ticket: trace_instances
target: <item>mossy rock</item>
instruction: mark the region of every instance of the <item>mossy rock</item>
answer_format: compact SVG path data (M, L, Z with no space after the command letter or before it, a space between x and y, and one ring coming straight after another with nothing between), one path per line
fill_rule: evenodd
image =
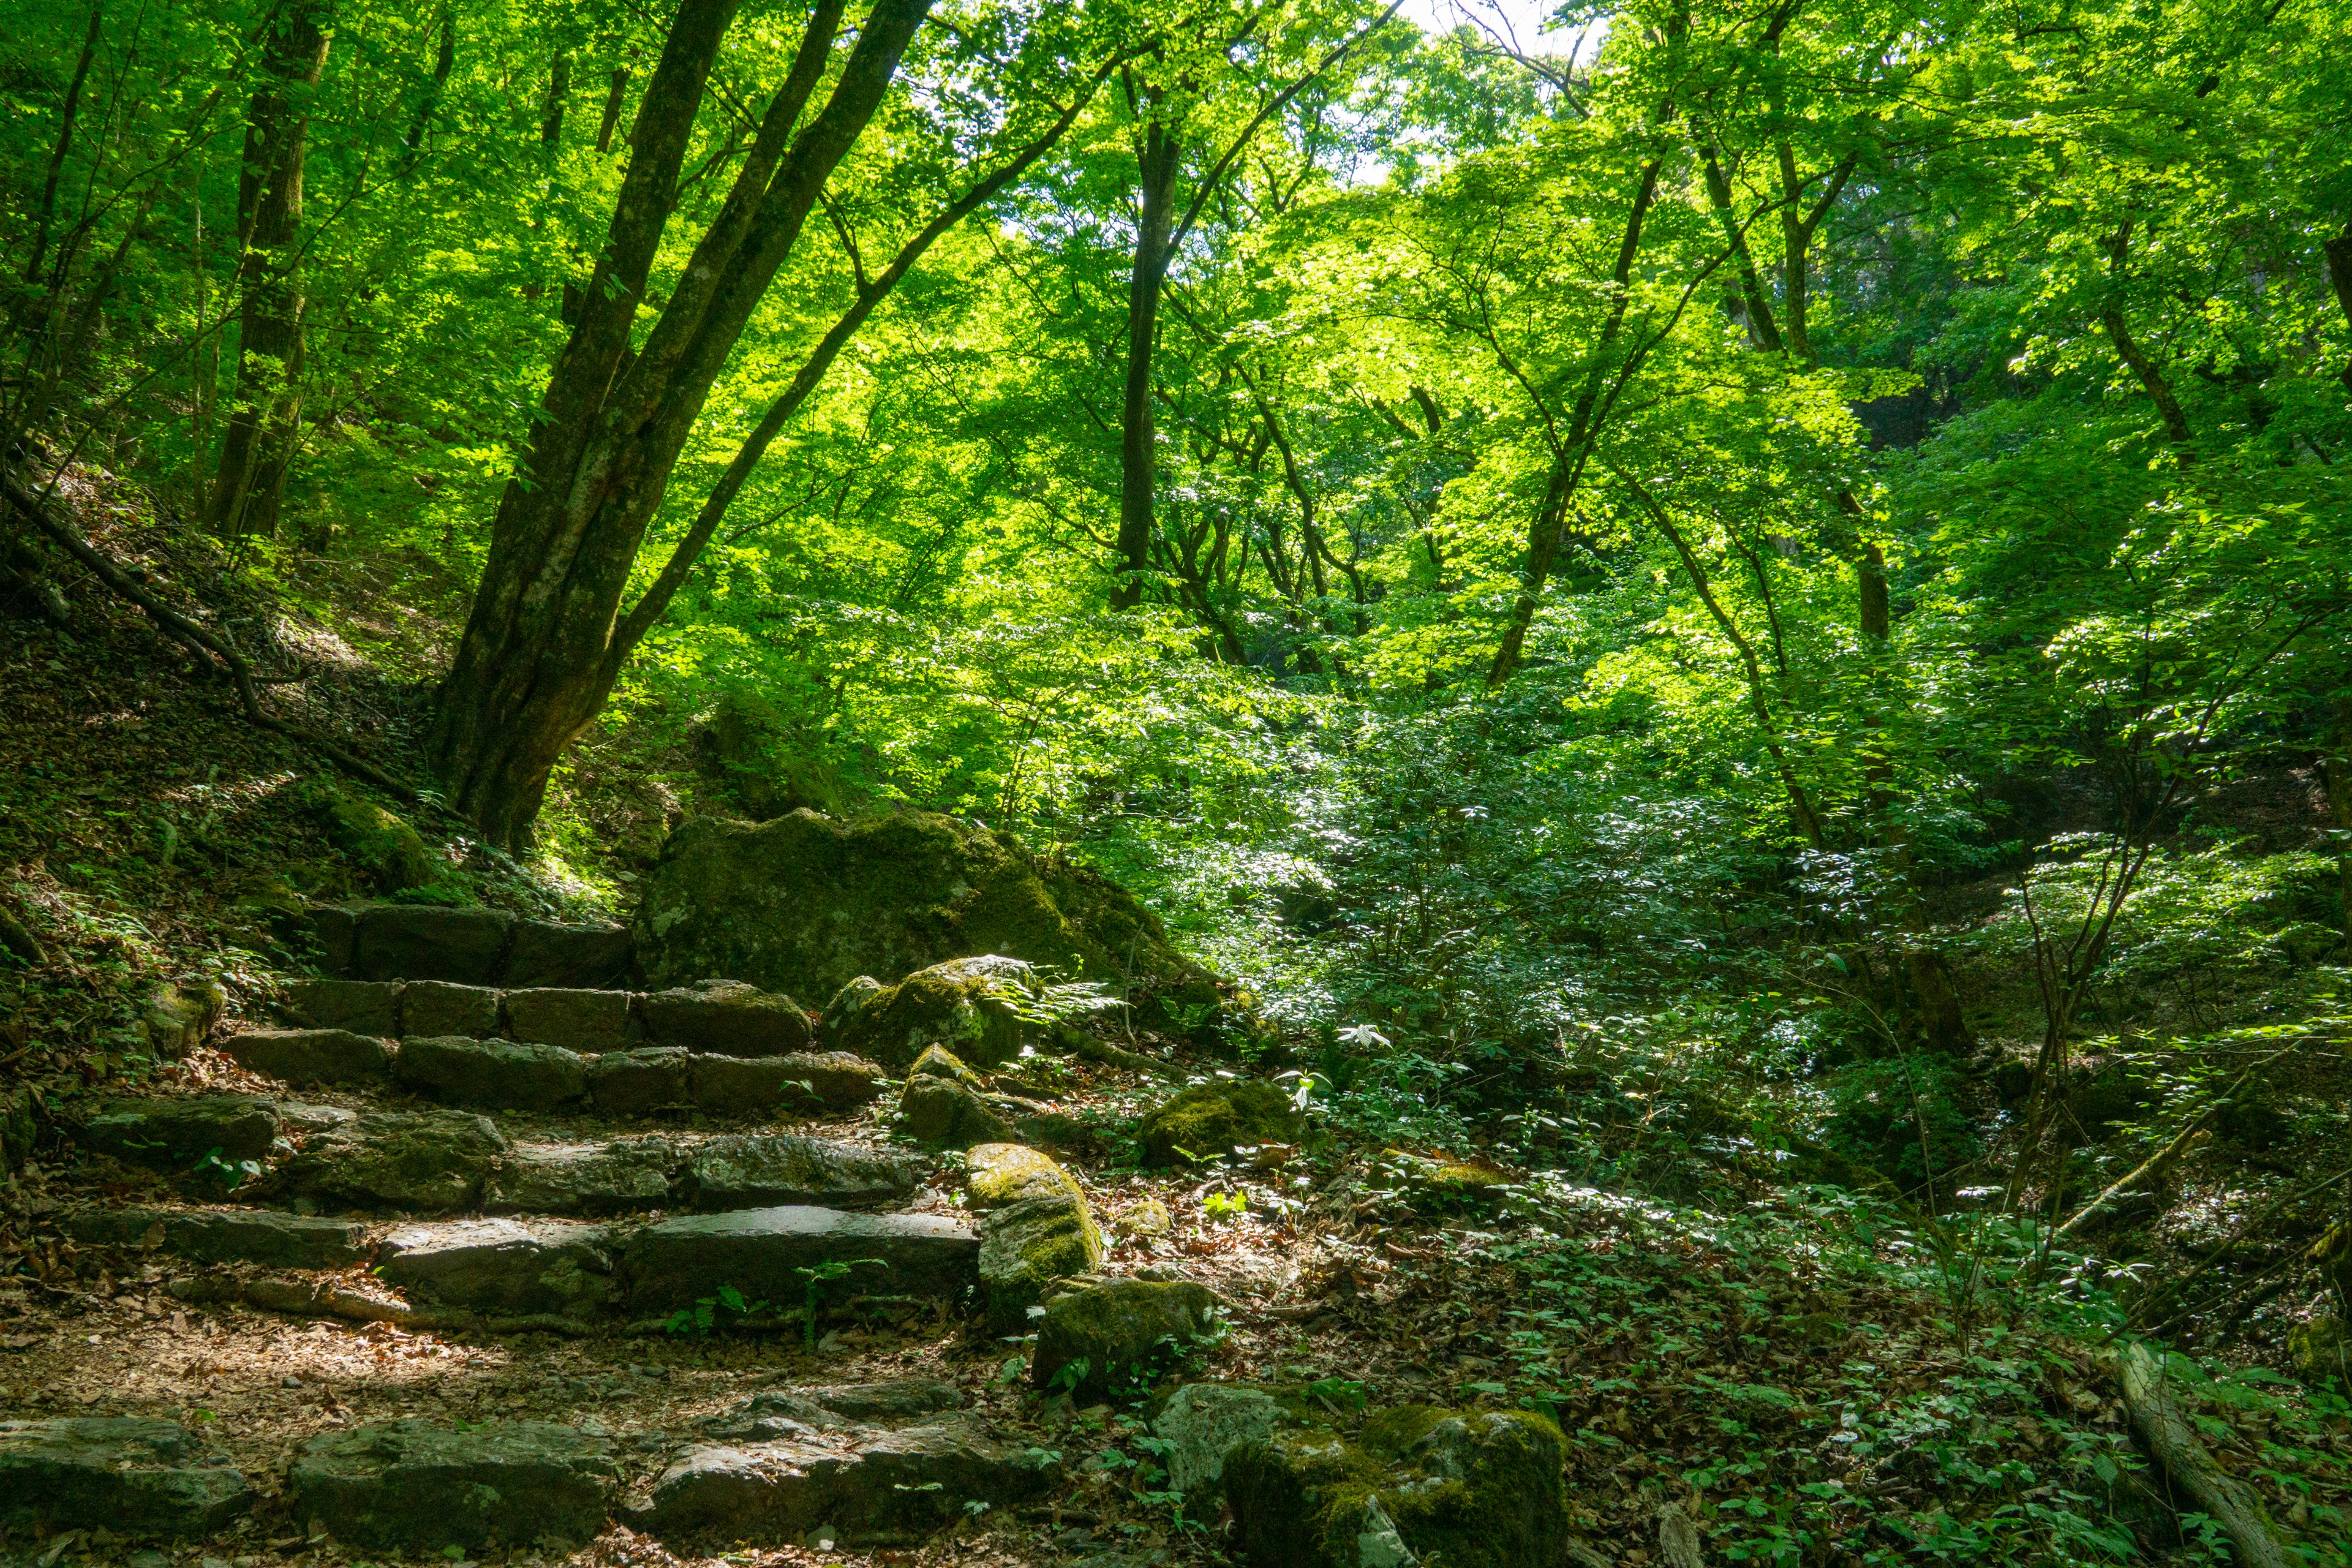
M932 1077L949 1079L978 1092L985 1091L985 1081L954 1053L942 1045L932 1045L925 1048L908 1070L908 1082L918 1078Z
M992 1331L1002 1334L1020 1333L1029 1327L1030 1308L1040 1306L1056 1282L1090 1274L1104 1261L1105 1243L1084 1194L1068 1174L1050 1157L1014 1143L976 1145L968 1155L967 1189L972 1205L984 1213L979 1266L982 1308Z
M367 800L334 786L318 785L310 795L310 810L325 828L331 840L378 893L392 893L423 887L433 880L432 866L420 834L398 816Z
M1032 1382L1044 1390L1068 1389L1081 1405L1134 1394L1145 1390L1180 1362L1190 1346L1214 1335L1220 1303L1213 1292L1194 1282L1123 1279L1085 1281L1046 1301L1031 1364Z
M2343 1320L2325 1316L2302 1324L2289 1333L2286 1345L2298 1375L2314 1385L2322 1385L2333 1379L2352 1389L2352 1331Z
M1561 1474L1567 1446L1558 1427L1544 1416L1523 1411L1459 1413L1433 1406L1406 1406L1379 1412L1352 1440L1321 1426L1294 1426L1238 1446L1224 1457L1223 1479L1241 1559L1255 1568L1360 1568L1367 1561L1406 1562L1416 1556L1430 1568L1552 1568L1564 1559L1569 1545L1568 1511Z
M1391 1149L1384 1151L1383 1160L1411 1194L1415 1208L1433 1210L1481 1210L1492 1208L1517 1180L1509 1172L1477 1158L1461 1159L1444 1154L1423 1154Z
M1069 967L1097 980L1131 980L1161 988L1215 987L1213 976L1173 949L1157 918L1129 893L1081 868L1034 861L1014 838L955 817L911 812L845 822L801 809L761 825L709 817L689 818L672 834L647 884L635 927L638 954L656 987L716 974L802 995L829 995L861 974L904 976L966 954L992 953Z
M979 1143L1016 1142L1017 1131L987 1097L951 1078L927 1073L910 1078L902 1090L898 1110L898 1131L923 1147L937 1149L967 1149Z
M960 1058L987 1066L1000 1065L1019 1056L1026 1027L1015 1004L1035 996L1042 988L1031 965L1019 960L991 954L954 960L922 970L893 985L860 994L855 1005L827 1011L828 1021L840 1017L827 1036L829 1044L893 1067L906 1065L934 1045L943 1047Z
M1187 1157L1203 1160L1231 1154L1239 1147L1297 1142L1301 1121L1288 1096L1270 1084L1234 1080L1221 1080L1188 1088L1145 1116L1138 1128L1146 1165L1160 1168L1187 1163Z

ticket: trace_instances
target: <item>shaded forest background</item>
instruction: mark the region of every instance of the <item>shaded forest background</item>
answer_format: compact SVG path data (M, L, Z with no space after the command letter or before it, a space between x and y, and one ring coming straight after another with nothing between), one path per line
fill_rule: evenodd
M1488 23L1430 31L1363 2L744 5L14 3L0 83L6 375L0 395L13 704L102 648L92 619L138 607L174 647L165 681L326 745L299 754L426 831L427 861L404 869L286 845L348 832L289 772L186 756L161 805L65 813L33 748L5 784L12 919L99 942L133 910L356 894L621 913L685 813L950 811L1142 893L1186 946L1246 987L1265 1026L1226 1042L1397 1144L1491 1152L1680 1203L1729 1201L1777 1163L1909 1206L1960 1287L2290 1369L2345 1281L2345 975L2352 875L2352 22L2317 0L1565 5L1539 37ZM21 1013L115 1071L153 933ZM2165 1151L2161 1197L2097 1247L2059 1226ZM234 924L203 928L219 973L250 967Z

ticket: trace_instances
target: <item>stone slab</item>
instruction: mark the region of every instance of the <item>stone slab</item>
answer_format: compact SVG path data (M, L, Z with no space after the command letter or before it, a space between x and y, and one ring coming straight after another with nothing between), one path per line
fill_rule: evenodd
M172 1422L153 1418L82 1417L41 1421L0 1421L0 1529L43 1532L70 1529L105 1529L117 1536L194 1539L219 1530L253 1507L256 1492L227 1459L210 1451L195 1434Z
M483 1193L483 1206L488 1212L530 1215L616 1215L669 1206L674 1173L684 1164L684 1153L667 1138L622 1139L609 1143L547 1143L517 1145L490 1174Z
M503 997L506 1037L521 1042L553 1044L587 1055L622 1049L635 1043L641 1032L635 1015L633 994L625 991L569 988L527 988L508 991Z
M163 1250L201 1263L250 1263L274 1268L317 1269L341 1268L365 1260L371 1254L363 1223L263 1209L229 1210L139 1208L88 1208L70 1215L63 1222L68 1234L84 1244L143 1247L152 1235Z
M640 1047L587 1058L586 1075L589 1092L598 1110L612 1117L637 1117L689 1104L690 1068L688 1051L680 1047Z
M558 1314L578 1317L593 1315L610 1292L612 1266L604 1226L563 1220L494 1218L407 1226L393 1231L379 1243L377 1275L413 1299L492 1314Z
M335 979L295 980L285 987L280 998L279 1008L291 1024L303 1028L340 1029L372 1037L394 1037L399 1033L398 1010L400 985L395 982L373 982Z
M648 1037L656 1043L738 1058L770 1056L808 1051L814 1042L814 1028L806 1013L790 997L735 982L713 980L692 986L651 993L640 998L640 1008Z
M271 1184L276 1190L354 1207L399 1209L415 1213L441 1213L475 1207L488 1177L507 1151L509 1142L495 1123L484 1117L454 1110L413 1113L370 1112L317 1136L279 1168Z
M502 912L486 910L373 903L357 910L352 975L363 980L433 980L476 985L490 984L499 974L512 918Z
M540 1422L496 1422L461 1432L411 1419L363 1426L321 1436L306 1445L287 1473L285 1490L292 1520L320 1522L340 1542L366 1548L444 1552L499 1544L527 1545L543 1537L576 1547L603 1531L617 1474L607 1441L575 1428Z
M905 1201L912 1193L919 1178L920 1163L905 1156L840 1142L787 1134L713 1137L695 1148L684 1172L683 1187L694 1207L709 1211L812 1205L833 1208L872 1208Z
M458 1037L487 1038L499 1035L501 993L490 987L438 981L416 981L401 986L399 1033L404 1037Z
M222 1046L223 1052L246 1069L293 1085L362 1086L385 1081L392 1076L394 1049L384 1038L336 1026L292 1029L247 1031L229 1038Z
M559 1047L460 1037L411 1037L404 1041L395 1066L395 1075L402 1087L436 1100L479 1109L545 1111L588 1096L587 1059Z
M279 1117L272 1101L259 1097L220 1095L110 1101L81 1125L80 1137L88 1146L126 1163L162 1170L184 1171L216 1150L227 1163L267 1159L279 1131Z
M634 943L628 928L622 926L588 926L520 920L515 927L503 973L504 983L514 987L620 988L631 984L635 973Z
M832 1260L880 1259L880 1266L859 1266L833 1288L841 1295L875 1294L960 1299L975 1281L979 1237L958 1221L937 1215L852 1214L814 1206L781 1206L677 1218L644 1227L622 1241L620 1261L632 1310L646 1313L671 1312L729 1284L751 1298L789 1303L801 1300L807 1281L794 1271Z

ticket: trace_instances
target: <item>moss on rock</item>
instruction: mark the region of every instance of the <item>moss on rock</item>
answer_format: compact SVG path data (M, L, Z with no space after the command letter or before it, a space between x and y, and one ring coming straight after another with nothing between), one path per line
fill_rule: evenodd
M1194 1343L1213 1335L1219 1303L1213 1293L1194 1282L1122 1279L1083 1282L1046 1301L1031 1364L1032 1379L1042 1389L1069 1388L1081 1405L1130 1394L1148 1387Z
M951 1078L925 1073L909 1079L902 1090L898 1113L900 1131L918 1143L933 1149L966 1149L977 1143L1014 1142L1015 1129L983 1095Z
M860 975L905 975L965 954L993 953L1067 966L1101 980L1133 978L1162 989L1215 988L1212 976L1175 951L1155 916L1124 890L1074 867L1035 863L1013 837L950 816L915 812L844 822L802 809L762 824L693 817L673 833L648 883L635 927L640 957L653 984L660 986L717 974L803 995L829 994Z
M982 1306L992 1332L1013 1334L1028 1328L1029 1309L1041 1305L1055 1282L1089 1274L1102 1264L1106 1249L1100 1230L1079 1186L1055 1161L1034 1150L1007 1142L976 1145L969 1152L965 1184L972 1207L984 1213L979 1265Z
M335 845L376 891L388 893L423 887L433 879L431 866L422 837L398 816L363 798L323 784L314 788L310 796L310 807Z
M954 1053L942 1045L932 1045L925 1048L908 1070L908 1081L923 1077L933 1077L952 1080L976 1091L984 1090L984 1080Z
M1223 1481L1242 1558L1255 1568L1357 1568L1370 1557L1408 1550L1430 1568L1550 1568L1563 1559L1569 1542L1568 1510L1560 1476L1567 1446L1555 1424L1525 1411L1459 1413L1433 1406L1403 1406L1374 1414L1352 1441L1318 1424L1289 1427L1237 1447L1223 1458Z
M1042 989L1031 965L1019 960L991 954L954 960L918 972L897 984L860 996L827 1034L832 1044L891 1066L905 1065L934 1044L982 1065L996 1066L1018 1057L1026 1031L1020 1006Z
M1222 1080L1186 1089L1146 1115L1138 1128L1146 1165L1156 1167L1177 1165L1191 1158L1204 1159L1231 1154L1237 1147L1294 1142L1299 1134L1299 1119L1287 1095L1270 1084Z

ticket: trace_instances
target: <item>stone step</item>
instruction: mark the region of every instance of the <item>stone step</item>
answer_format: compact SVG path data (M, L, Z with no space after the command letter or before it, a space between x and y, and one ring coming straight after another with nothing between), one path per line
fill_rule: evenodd
M740 1058L808 1053L816 1044L816 1026L793 998L730 982L706 982L698 986L648 994L617 990L562 988L509 989L434 981L373 981L312 979L290 982L283 990L278 1008L288 1022L300 1028L343 1030L364 1036L500 1037L594 1054L641 1045L671 1046Z
M1037 1501L1062 1479L1059 1456L1005 1439L961 1405L953 1385L907 1379L898 1384L766 1393L704 1424L704 1440L669 1465L656 1481L648 1503L627 1516L643 1531L671 1540L705 1536L733 1542L793 1542L829 1524L838 1543L908 1543L957 1522L973 1501L1004 1508Z
M66 1234L83 1245L152 1247L200 1263L247 1263L292 1269L335 1269L367 1260L373 1254L366 1224L353 1220L302 1215L265 1209L177 1209L149 1206L110 1208L94 1206L68 1213L61 1222Z
M644 1047L588 1056L551 1044L459 1036L414 1036L397 1042L336 1028L247 1030L224 1042L223 1052L247 1068L299 1087L317 1085L358 1089L391 1083L422 1097L470 1109L541 1113L593 1100L596 1110L609 1116L637 1117L694 1110L723 1116L839 1111L878 1098L887 1084L880 1067L837 1052L740 1058L694 1052L680 1047Z
M630 931L624 926L582 926L521 919L499 910L376 903L350 906L314 906L308 911L310 932L322 952L322 966L331 975L362 980L435 980L474 985L504 984L512 987L605 988L630 984L636 968Z
M242 1474L195 1433L167 1420L132 1417L81 1417L36 1421L0 1421L0 1532L14 1534L102 1528L121 1537L194 1540L216 1531L253 1508L257 1494Z
M407 1418L329 1432L309 1442L289 1468L284 1490L293 1521L320 1522L341 1543L373 1550L404 1550L458 1557L478 1547L539 1545L562 1556L594 1539L604 1529L619 1478L609 1440L574 1427L542 1422L494 1422L460 1431Z
M861 1215L813 1206L789 1205L669 1219L628 1232L616 1243L615 1262L626 1309L634 1314L660 1315L689 1308L727 1286L749 1299L788 1309L799 1306L812 1281L805 1271L834 1262L851 1264L849 1274L820 1288L832 1299L856 1293L960 1300L977 1280L978 1234L947 1216L905 1214Z

